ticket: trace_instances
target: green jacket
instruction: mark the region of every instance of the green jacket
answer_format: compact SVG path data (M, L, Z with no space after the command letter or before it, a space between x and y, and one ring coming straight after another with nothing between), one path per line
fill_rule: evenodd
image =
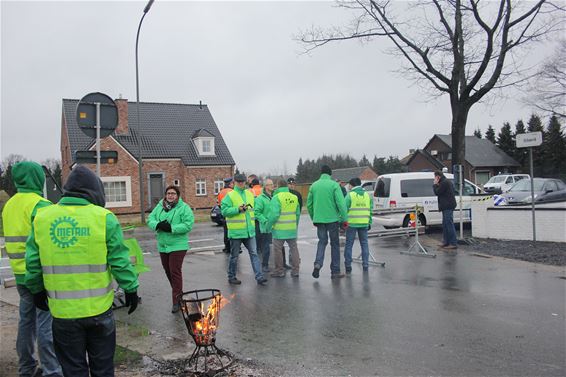
M261 194L255 198L255 207L254 211L256 220L259 224L259 228L261 233L271 233L271 226L268 226L268 219L270 207L270 203L272 198L262 190Z
M270 207L269 222L269 227L272 228L279 218L281 211L281 203L277 196L280 192L289 192L289 189L286 187L281 187L274 191L273 197L271 201ZM272 229L273 239L297 239L297 230L300 218L301 209L299 205L297 205L296 214L296 218L297 228L294 230L282 230ZM297 202L298 204L298 197Z
M106 228L107 262L111 269L111 273L122 289L127 293L136 291L139 285L138 278L130 261L129 254L129 250L123 243L123 237L121 227L115 215L109 213L106 218ZM28 288L33 294L38 293L45 289L43 283L42 268L39 257L39 250L34 237L33 221L32 224L32 231L26 243L26 268L25 283ZM79 206L91 204L86 199L70 197L63 197L57 205L68 205Z
M352 200L350 196L350 192L353 191L359 195L363 195L366 191L360 186L356 186L347 194L345 200L347 211L350 209ZM370 200L370 211L369 222L370 226L372 223L372 219L373 219L371 215L373 207L373 195L370 193L368 193ZM350 228L351 227L358 228L367 228L367 225L359 224L355 224L349 223Z
M8 202L11 202L15 205L20 208L19 204L20 194L26 194L33 193L43 197L43 189L45 181L45 174L41 166L34 162L24 161L15 164L12 168L12 177L14 184L17 189L17 194L10 198ZM30 213L26 214L22 213L24 220L31 231L31 222L37 211L37 210L46 206L53 205L50 201L44 200L40 200L31 211ZM25 274L15 274L16 284L21 285L25 285ZM4 221L4 228L5 234L9 225Z
M321 223L325 223L342 222L347 220L347 212L345 204L345 200L339 184L333 180L328 174L321 174L320 178L312 184L309 190L307 200L307 209L314 224Z
M231 239L243 239L248 238L255 237L255 225L250 216L249 212L247 211L245 212L246 224L246 229L240 230L228 230L228 237ZM226 218L237 216L239 213L239 208L233 205L230 195L226 195L221 204L221 211L222 215ZM245 204L252 204L246 202L245 190L241 189L235 185L233 191L234 192L240 195ZM255 214L255 207L254 212Z
M194 216L192 210L189 205L184 203L180 197L177 204L167 213L163 207L163 199L156 205L149 216L147 226L151 229L156 231L158 251L162 253L168 253L176 251L190 250L188 233L192 230L194 222ZM167 220L171 224L172 232L166 232L156 229L157 224L163 220Z

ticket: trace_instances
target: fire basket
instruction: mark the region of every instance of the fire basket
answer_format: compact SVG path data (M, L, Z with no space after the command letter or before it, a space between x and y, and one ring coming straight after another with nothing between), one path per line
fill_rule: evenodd
M179 298L179 302L181 306L181 310L185 324L189 333L196 345L191 356L188 361L189 368L194 364L195 373L199 367L199 359L204 359L204 363L201 363L205 373L208 372L208 358L214 356L218 359L222 370L226 367L223 362L222 357L228 358L227 365L232 361L231 356L216 346L216 334L219 323L219 316L221 307L228 301L221 296L220 290L214 289L202 289L200 290L194 290L182 293Z

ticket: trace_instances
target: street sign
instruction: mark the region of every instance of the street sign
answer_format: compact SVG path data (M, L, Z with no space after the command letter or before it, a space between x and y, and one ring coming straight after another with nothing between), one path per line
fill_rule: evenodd
M97 104L99 104L100 110L99 119L98 119L100 126L100 139L109 136L116 129L118 122L118 113L116 105L112 98L105 94L98 92L86 94L78 103L76 113L76 120L79 127L88 137L96 138L97 112Z
M533 132L521 134L516 134L516 148L534 147L542 145L543 140L542 136L542 132L538 131L539 132Z
M96 151L75 151L75 162L79 164L96 164L97 162L96 155ZM118 155L117 151L100 151L100 163L105 163L112 164L117 162Z

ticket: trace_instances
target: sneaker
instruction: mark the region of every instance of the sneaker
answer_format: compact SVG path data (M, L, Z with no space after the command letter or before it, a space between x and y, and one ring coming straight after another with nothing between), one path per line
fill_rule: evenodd
M271 277L276 278L283 278L287 275L284 272L282 273L273 273L272 272Z
M257 284L260 285L266 285L266 284L268 281L269 280L264 277L260 278L258 281L257 279Z
M345 274L343 273L332 273L331 275L331 279L337 279L345 277Z
M291 273L291 276L297 278L299 277L299 273L298 272L296 273Z
M457 249L457 246L455 245L447 245L441 248L444 248L442 249L452 250Z
M171 313L175 313L179 312L180 308L180 304L173 304L172 306Z
M346 268L345 271L347 275L350 275L352 272L352 268L350 267L351 268Z
M271 269L268 267L262 267L262 272L265 273L271 272Z
M319 274L320 268L315 267L313 270L312 274L313 278L319 279L317 278L319 278Z
M284 266L285 269L289 270L293 269L292 268L290 265L286 264Z
M229 284L234 285L240 285L241 283L241 281L240 280L236 278L233 278L228 280Z

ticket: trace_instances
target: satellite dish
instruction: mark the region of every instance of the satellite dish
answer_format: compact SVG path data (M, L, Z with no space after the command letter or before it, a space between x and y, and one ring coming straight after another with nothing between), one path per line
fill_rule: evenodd
M100 117L99 121L100 127L100 138L105 138L114 132L118 124L118 112L117 107L112 98L105 94L98 92L94 92L86 95L78 102L76 113L76 120L79 127L83 133L92 138L96 138L97 110L97 103L100 103Z

